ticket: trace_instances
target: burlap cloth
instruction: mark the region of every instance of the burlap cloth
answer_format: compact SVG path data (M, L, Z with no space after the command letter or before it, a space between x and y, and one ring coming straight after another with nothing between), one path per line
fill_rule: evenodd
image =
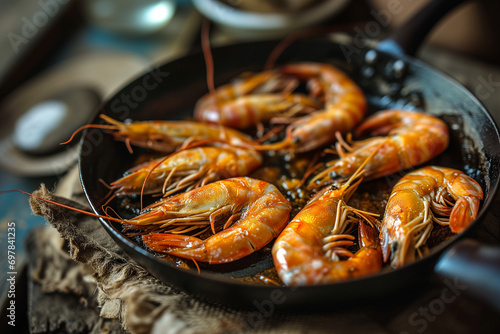
M121 331L136 333L325 333L357 332L387 333L381 321L381 311L368 312L363 308L350 307L345 310L339 309L309 312L305 309L298 312L275 312L257 324L248 320L255 310L234 308L197 299L159 281L125 255L104 230L97 219L64 209L31 197L30 203L35 214L45 217L50 226L36 230L28 240L28 248L36 249L36 258L31 260L31 276L45 293L58 292L79 296L81 302L78 310L94 307L100 315L101 323L85 324L83 330L66 325L67 332L100 332L104 329L102 319L118 319L122 327ZM55 196L42 185L35 195L78 208L88 209L78 178L77 170L72 170L58 186ZM408 314L390 314L392 324L399 323L396 328L408 327Z

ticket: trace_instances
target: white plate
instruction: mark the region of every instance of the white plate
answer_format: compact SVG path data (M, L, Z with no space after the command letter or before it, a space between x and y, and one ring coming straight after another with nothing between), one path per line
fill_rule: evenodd
M332 16L340 12L350 0L331 0L321 1L309 8L295 12L289 13L261 13L245 11L225 4L217 0L193 0L193 4L198 10L202 14L217 24L225 31L231 35L241 37L254 38L267 37L265 38L277 37L281 37L288 33L319 23Z

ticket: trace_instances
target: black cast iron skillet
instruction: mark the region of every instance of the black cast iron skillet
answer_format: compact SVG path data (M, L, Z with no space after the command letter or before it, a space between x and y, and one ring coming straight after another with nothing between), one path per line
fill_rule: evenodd
M284 51L277 64L304 61L332 63L347 72L364 90L372 111L390 108L420 109L440 117L450 125L451 143L446 152L429 163L432 164L460 168L477 180L482 186L485 196L477 219L463 232L434 247L428 255L398 270L386 269L376 275L335 284L290 288L244 282L236 278L252 276L272 266L270 246L232 264L218 265L202 265L201 273L176 267L175 263L160 259L139 245L136 239L127 237L121 230L120 224L101 220L102 224L116 242L138 263L164 282L203 298L233 305L250 305L268 300L278 306L297 306L326 304L335 301L355 300L360 302L389 293L429 275L442 253L452 254L458 250L453 247L457 240L468 233L485 215L497 189L499 180L500 139L498 130L492 118L475 97L453 79L406 55L394 53L415 44L406 42L412 40L419 44L431 24L427 22L427 28L414 28L420 20L414 20L408 36L401 33L381 44L392 50L393 54L353 44L337 44L326 38L319 38L297 41ZM148 120L153 119L183 119L192 115L193 106L198 98L207 92L205 63L202 54L198 53L165 64L139 77L125 87L102 106L102 112L118 119ZM129 153L122 142L118 142L99 130L88 130L81 142L80 167L81 180L87 199L96 213L104 214L101 207L109 190L99 182L100 178L108 183L120 177L124 171L132 166L135 156ZM216 85L222 84L246 71L260 71L277 41L266 41L240 44L213 49ZM445 0L426 9L434 15L433 22L453 6ZM395 181L400 176L391 176L386 181ZM424 16L429 21L428 11Z

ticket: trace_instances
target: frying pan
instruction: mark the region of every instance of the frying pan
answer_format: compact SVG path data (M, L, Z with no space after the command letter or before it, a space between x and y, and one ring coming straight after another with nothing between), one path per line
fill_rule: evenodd
M297 41L288 47L278 59L278 64L302 61L310 61L331 63L348 73L364 90L372 111L390 108L420 109L444 119L450 126L450 145L446 152L429 163L459 168L477 180L483 188L485 196L477 219L463 232L450 238L431 249L428 255L397 270L386 269L375 275L334 284L293 288L252 283L244 280L273 266L269 246L243 259L224 265L202 265L201 272L179 268L174 263L155 256L140 245L140 241L121 232L121 224L100 220L105 229L130 257L164 282L199 297L226 304L250 306L265 302L290 307L354 300L361 302L387 294L429 275L444 251L449 257L458 251L453 245L481 222L494 198L499 182L500 139L499 132L492 118L476 98L456 81L415 59L402 53L403 49L416 50L413 42L420 43L429 29L429 20L434 22L459 2L433 2L404 28L380 45L385 51L353 44L338 44L325 37ZM146 120L151 119L183 119L192 115L194 105L197 99L207 92L205 64L202 53L196 53L165 64L137 78L102 105L102 112L116 119ZM118 178L134 163L135 156L129 153L122 142L118 142L100 130L90 128L82 138L79 163L82 186L92 209L99 214L104 214L101 207L109 190L98 180L109 183ZM212 50L215 67L215 84L220 85L247 71L260 71L278 41L260 41L220 47ZM440 265L442 271L449 272L447 265ZM421 27L422 21L427 21L425 29ZM454 262L448 259L445 264ZM118 212L126 217L127 213ZM101 122L97 117L95 123Z

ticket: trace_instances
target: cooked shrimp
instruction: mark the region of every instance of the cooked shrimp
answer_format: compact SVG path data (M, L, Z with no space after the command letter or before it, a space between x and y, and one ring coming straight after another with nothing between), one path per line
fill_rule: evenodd
M380 234L383 254L385 263L391 256L391 265L396 268L414 260L415 256L415 251L424 246L433 228L433 221L439 224L450 226L452 232L458 233L465 229L476 217L483 194L481 187L475 180L458 170L445 167L425 167L405 175L394 187L386 207Z
M97 128L109 130L115 139L125 141L131 152L130 144L140 147L148 148L161 152L170 153L181 147L193 142L211 140L225 142L235 146L248 145L252 140L250 137L234 129L199 122L189 121L164 121L160 120L146 121L134 121L120 122L102 114L99 116L108 123L107 125L97 124L92 124L86 125L79 129L75 133L85 128Z
M307 81L312 96L321 98L325 104L324 109L305 116L288 119L289 124L286 131L286 138L281 142L258 146L259 150L289 150L297 152L305 152L336 141L335 133L339 132L343 134L353 130L356 125L363 119L367 106L363 92L346 74L331 65L316 63L298 63L284 66L277 70L281 73Z
M341 281L374 273L380 270L382 265L382 258L376 233L372 228L361 222L359 226L359 241L362 247L354 254L341 247L353 244L351 236L344 234L346 227L354 221L349 215L355 213L362 217L367 217L355 209L346 205L346 201L350 198L362 179L351 185L352 181L363 173L358 171L351 179L338 189L325 188L295 216L278 237L272 249L274 263L280 278L286 286L323 284ZM339 256L349 256L349 260L337 261Z
M225 145L219 146L208 146L188 148L174 153L166 157L153 160L134 167L127 171L123 177L111 183L111 187L117 196L129 195L142 193L147 194L163 193L169 194L180 189L199 186L225 178L247 175L260 166L262 162L262 156L255 150Z
M301 94L289 94L296 84L293 80L285 78L276 71L265 71L220 87L213 93L209 93L199 99L195 107L194 118L199 121L225 125L234 128L243 129L258 125L288 111L294 114L309 108L320 108L317 102Z
M327 168L310 180L310 187L320 187L330 183L336 178L349 178L374 150L378 149L377 153L365 166L365 179L374 179L416 166L428 161L443 152L448 145L449 141L448 127L445 123L436 117L424 113L399 110L385 110L377 113L366 119L356 130L356 137L367 134L375 137L355 142L350 145L340 140L337 145L337 153L341 157L326 164ZM345 147L348 152L344 152Z
M136 225L138 229L148 228L156 231L170 229L171 233L156 233L143 235L143 240L148 247L156 252L165 253L197 261L213 263L224 263L234 261L261 249L280 233L288 221L291 208L290 204L274 185L267 182L246 177L239 177L211 183L200 188L168 198L163 199L146 210L150 210L135 218ZM180 232L172 228L176 224L198 226L211 226L215 234L203 240L194 236L171 234ZM224 229L216 234L214 226L220 220L224 222Z
M215 182L193 190L163 199L149 206L142 214L130 219L123 219L97 214L57 202L55 198L42 185L42 190L32 194L19 190L0 191L0 194L17 191L49 203L90 216L120 223L128 230L134 229L142 232L145 244L154 251L166 253L193 260L212 263L225 263L239 259L262 248L280 233L288 221L291 209L291 205L275 186L267 182L246 177L238 177ZM203 240L194 237L211 229L215 234ZM177 235L191 231L198 232L194 235ZM215 233L216 228L222 231ZM144 235L149 232L156 233Z

